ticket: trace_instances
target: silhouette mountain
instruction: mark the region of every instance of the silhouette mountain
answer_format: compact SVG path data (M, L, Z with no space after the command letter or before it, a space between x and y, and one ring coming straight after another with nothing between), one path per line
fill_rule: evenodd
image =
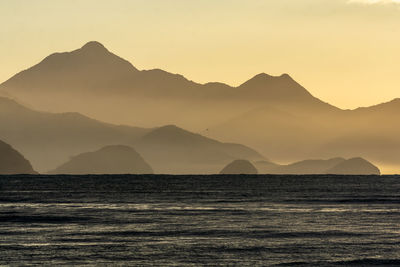
M133 73L137 72L137 69L129 62L111 53L101 44L97 42L89 42L80 49L67 53L55 53L47 57L38 64L30 68L19 73L5 83L6 86L15 87L22 91L29 91L33 93L57 91L67 90L71 92L75 90L86 90L99 84L108 84L116 80L123 79Z
M395 120L400 114L400 100L396 99L376 106L351 110L343 110L327 105L313 101L306 104L302 102L292 104L289 100L285 103L277 101L274 103L268 102L238 116L227 118L225 122L208 127L209 136L230 142L238 142L255 148L259 151L273 156L275 160L288 162L306 158L329 158L338 155L348 158L357 155L373 160L387 173L397 172L400 167L400 160L397 155L400 148L400 141L398 137L400 133L400 125Z
M220 171L220 174L230 175L249 174L258 174L258 170L256 169L252 163L246 160L235 160L229 164Z
M67 160L71 155L75 155L85 151L91 151L107 145L120 144L132 144L135 140L152 129L147 129L132 127L111 125L97 121L76 113L69 113L55 114L35 111L25 107L10 99L0 97L0 137L20 151L30 159L34 167L41 172L45 172L58 166Z
M322 160L305 160L287 165L270 164L268 165L264 164L256 163L256 167L260 170L260 172L266 173L283 174L324 174L329 169L335 166L340 163L346 161L342 158L332 158L334 159Z
M66 162L71 155L76 155L86 151L94 151L100 147L120 144L134 147L150 164L158 172L168 171L173 174L184 172L189 173L207 173L218 165L222 165L236 158L247 158L254 160L263 158L259 153L247 147L235 144L225 144L172 126L148 129L135 127L114 125L91 119L78 113L65 113L57 114L35 111L25 107L10 99L0 97L0 138L11 144L29 158L35 168L41 172L46 172ZM183 170L179 163L181 161L187 163ZM209 159L214 153L220 156Z
M305 103L318 102L308 91L291 78L288 74L284 74L280 76L273 76L263 73L261 73L239 86L236 93L238 97L243 96L250 98L257 101L268 102L281 102L285 103L293 101L294 103L305 102Z
M174 173L185 174L198 173L209 174L216 173L222 164L226 164L237 158L245 158L251 160L259 160L264 158L259 153L247 147L238 144L224 143L196 134L188 132L173 125L169 125L154 130L146 134L135 143L135 146L140 152L150 163L158 173Z
M93 118L116 124L138 125L147 128L173 124L215 139L244 144L274 157L277 161L292 162L307 158L329 158L339 155L347 158L358 155L372 160L388 171L390 166L400 167L398 152L400 148L400 126L396 120L400 113L400 100L396 99L390 102L370 107L353 110L343 110L324 102L310 94L307 90L288 75L274 76L263 73L259 74L237 87L215 82L203 84L193 82L180 75L157 69L151 70L138 70L133 65L110 52L99 43L91 42L79 49L65 53L58 53L51 55L38 64L13 76L7 81L0 85L0 92L16 97L28 105L40 110L55 112L79 112Z
M23 174L36 174L31 165L29 161L22 155L8 144L0 140L0 175Z
M331 174L344 175L342 174L351 175L380 175L380 170L375 166L369 162L362 158L353 158L342 162L327 170L326 173Z
M145 161L133 148L127 146L117 145L105 147L97 151L85 153L72 157L71 160L52 171L48 172L51 174L152 174L153 172L152 168Z
M326 160L305 160L286 165L281 165L270 162L263 161L257 162L256 161L255 165L258 169L260 173L267 174L291 174L295 175L318 174L331 174L354 175L380 175L380 170L376 166L364 159L360 158L353 158L347 160L343 158L333 158Z
M238 87L233 87L220 83L200 84L190 81L181 75L173 74L159 69L138 71L133 65L108 51L104 46L97 42L90 42L81 48L70 52L52 54L36 65L19 73L0 85L0 90L17 97L32 106L43 110L55 112L79 112L94 118L104 121L150 127L166 124L177 124L193 130L202 130L212 125L224 122L228 118L237 116L254 108L254 104L265 104L266 102L295 103L329 106L315 98L296 82L287 74L276 77L261 73ZM138 113L145 113L146 117L129 115Z

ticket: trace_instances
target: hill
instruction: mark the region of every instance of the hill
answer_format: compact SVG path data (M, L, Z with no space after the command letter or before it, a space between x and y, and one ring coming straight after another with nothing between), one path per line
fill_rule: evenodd
M273 155L276 161L291 162L307 158L329 158L339 155L348 158L358 155L373 160L386 172L396 172L400 167L398 152L400 148L400 127L396 119L400 114L400 100L396 99L390 102L354 110L343 110L322 101L311 94L301 85L288 75L273 76L263 73L257 75L236 87L217 82L201 84L189 80L178 74L173 74L159 69L147 70L138 70L132 64L112 53L98 42L91 42L74 51L52 54L36 65L15 75L0 85L0 92L17 98L35 109L54 112L78 112L90 117L115 124L123 124L152 128L162 125L176 125L214 139L243 144L255 148L264 154Z
M24 156L14 149L8 144L0 140L0 175L21 174L36 174L28 160L24 158Z
M220 172L220 174L227 175L231 175L250 174L258 174L258 171L254 165L250 162L246 160L235 160L223 168Z
M13 100L0 97L0 138L11 144L29 158L35 168L41 172L46 172L66 162L70 156L79 154L88 151L94 151L100 147L120 144L134 147L148 161L155 171L162 172L168 170L168 173L181 173L182 171L190 173L208 173L210 165L225 164L233 159L240 158L258 159L263 158L260 154L245 146L234 144L225 144L198 134L194 134L177 127L160 127L149 129L135 127L115 125L101 122L82 115L78 113L60 113L60 114L36 111L21 105ZM210 154L219 153L220 157L209 160ZM178 163L183 160L188 166L184 168ZM189 146L193 149L188 151Z
M336 165L326 171L326 173L331 174L344 175L342 174L351 175L379 175L381 174L379 169L375 166L369 162L364 159L360 158L354 158L347 160Z
M145 161L135 150L127 146L108 146L94 152L83 153L73 157L68 161L54 170L49 172L51 174L152 174L153 172L152 168Z
M326 160L305 160L286 165L281 165L270 162L263 161L254 163L260 173L267 174L291 174L296 175L319 174L329 174L352 175L380 175L380 170L375 166L373 164L362 158L353 158L349 159L339 158L334 158Z
M240 158L244 158L250 160L258 160L263 159L263 156L254 150L242 145L229 143L224 143L196 134L186 131L173 125L169 125L155 129L142 137L134 144L137 149L149 162L155 169L156 173L168 173L191 174L195 173L210 174L218 173L221 165L225 165L233 160Z
M327 170L332 168L338 164L343 162L346 160L342 158L332 158L334 159L322 160L305 160L286 165L271 164L267 165L262 163L256 163L257 168L259 168L260 172L266 173L281 174L325 174Z
M40 172L45 172L58 166L67 160L71 155L75 155L85 151L92 151L102 146L117 144L131 144L133 141L151 130L136 127L118 126L101 122L76 113L66 113L56 114L36 111L25 107L13 100L0 97L0 138L7 142L20 151L29 159L35 168Z

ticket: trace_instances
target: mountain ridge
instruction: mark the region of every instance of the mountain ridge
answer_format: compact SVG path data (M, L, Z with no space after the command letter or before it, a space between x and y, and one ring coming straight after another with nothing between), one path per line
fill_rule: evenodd
M171 77L178 77L182 80L197 86L205 86L212 85L219 86L231 89L237 89L242 87L246 87L249 83L264 81L268 83L272 82L281 81L290 82L297 85L303 89L303 92L309 96L313 95L293 79L289 74L285 73L275 76L262 72L245 81L237 86L233 86L220 82L214 82L198 83L188 79L184 76L180 74L176 74L160 69L150 69L138 70L133 64L111 52L101 43L97 41L89 41L80 48L67 52L56 52L46 57L41 61L33 66L22 71L14 75L2 83L1 82L0 87L7 88L9 83L28 71L36 68L47 61L53 61L53 58L56 58L60 56L66 56L80 54L86 54L85 51L89 54L94 54L97 56L105 54L119 60L124 63L129 69L133 70L137 73L147 73L151 72L156 73L163 73L163 75ZM370 108L393 102L399 101L399 97L383 103L370 106L365 106L352 109L342 109L330 104L329 105L341 110L348 111L352 111L360 109ZM315 98L324 103L325 102L313 96Z
M86 151L93 151L101 147L112 145L122 145L131 146L141 154L145 154L145 158L156 171L161 172L167 170L172 174L177 174L183 171L187 172L206 173L210 163L214 169L216 165L224 164L233 158L238 157L263 158L259 153L252 149L238 144L227 144L187 131L176 126L157 127L148 129L137 127L111 124L92 119L78 113L68 113L56 114L32 110L21 105L12 99L0 98L0 138L11 144L30 160L38 171L45 172L62 164L72 155L76 155ZM146 142L140 138L154 131L160 128L172 129L169 135L176 139L176 143L163 142L165 143ZM183 159L187 164L184 170L179 169L185 167L177 165L172 168L163 168ZM191 137L184 142L174 136L184 135ZM159 153L165 167L151 163L158 162ZM213 162L203 156L218 155ZM162 153L157 150L161 146L169 150ZM190 154L184 154L187 147L192 149ZM160 139L166 138L161 134ZM168 151L175 151L173 155Z
M288 75L273 76L265 74L258 74L236 87L217 82L207 83L202 84L191 81L182 75L170 73L161 69L143 70L136 69L132 64L107 50L104 46L97 42L90 42L81 48L69 52L53 54L50 59L58 62L48 64L49 56L34 66L15 75L0 85L0 91L5 92L33 107L52 112L68 112L77 111L92 118L112 123L140 126L148 128L160 125L175 124L192 131L201 131L212 125L223 123L227 118L239 116L257 106L271 104L276 101L289 107L293 105L312 106L317 108L329 110L332 106L314 97L303 87L296 82ZM145 113L147 117L129 116L129 114ZM99 59L84 55L100 53ZM247 87L253 83L257 86ZM89 53L85 50L94 51Z
M337 157L325 160L319 159L304 160L285 165L282 165L266 161L255 162L255 165L260 172L264 174L295 175L320 175L324 174L335 175L380 175L381 173L379 169L370 162L361 157L357 157L348 159Z
M148 70L137 70L133 65L110 52L99 43L91 42L82 48L69 52L80 55L92 54L80 50L88 50L102 54L111 55L112 61L122 63L114 65L105 60L100 64L89 56L78 59L78 67L53 75L46 68L30 69L11 78L0 86L1 90L37 109L55 112L67 112L76 111L89 117L114 124L132 125L149 128L173 124L208 137L232 143L238 143L257 148L262 154L273 155L274 159L284 162L296 161L306 158L322 158L340 155L345 157L362 156L384 165L400 166L397 151L400 147L397 137L400 133L400 128L394 118L400 115L400 101L395 99L387 103L351 110L344 110L325 102L314 96L287 74L273 76L263 73L258 74L236 87L216 82L201 84L189 80L182 75L170 73L160 69ZM61 60L58 64L68 69L68 63ZM30 72L34 72L37 78L32 78Z
M139 70L128 61L112 53L102 44L96 41L90 41L78 49L68 52L62 52L54 53L45 58L40 62L32 67L25 70L15 75L1 84L4 87L14 87L12 83L14 82L18 83L18 80L22 74L26 74L30 71L35 72L40 71L41 66L46 70L46 68L54 70L54 68L59 70L64 65L75 64L74 67L79 69L79 65L86 62L82 60L90 60L90 63L97 63L100 65L105 65L115 61L124 62L120 66L126 68L120 68L119 71L125 69L125 73L134 70L131 74L142 75L146 76L149 73L155 74L168 79L176 78L189 84L196 89L209 86L207 85L217 85L225 88L226 89L237 89L245 87L250 83L259 82L267 83L286 82L290 82L294 84L298 84L287 74L283 74L279 76L273 76L263 73L258 74L238 86L232 86L218 82L213 82L201 84L190 80L179 74L174 74L161 69ZM76 57L83 57L83 59L79 59ZM97 60L93 62L94 58L98 58ZM57 62L60 61L67 61L67 63L63 62ZM100 60L104 60L104 62L100 62ZM308 91L304 89L308 94Z

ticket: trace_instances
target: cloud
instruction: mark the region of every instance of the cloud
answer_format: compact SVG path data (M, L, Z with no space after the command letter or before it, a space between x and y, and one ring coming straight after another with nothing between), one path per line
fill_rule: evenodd
M369 5L376 4L400 4L400 0L349 0L348 3L352 3L367 4L371 4Z

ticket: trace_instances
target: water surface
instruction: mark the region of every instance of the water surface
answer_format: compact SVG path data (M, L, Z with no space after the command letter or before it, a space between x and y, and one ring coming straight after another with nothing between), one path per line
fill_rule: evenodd
M115 265L182 266L193 265L284 266L339 266L400 265L400 177L394 176L165 176L151 175L147 176L118 175L114 176L0 176L0 265Z

